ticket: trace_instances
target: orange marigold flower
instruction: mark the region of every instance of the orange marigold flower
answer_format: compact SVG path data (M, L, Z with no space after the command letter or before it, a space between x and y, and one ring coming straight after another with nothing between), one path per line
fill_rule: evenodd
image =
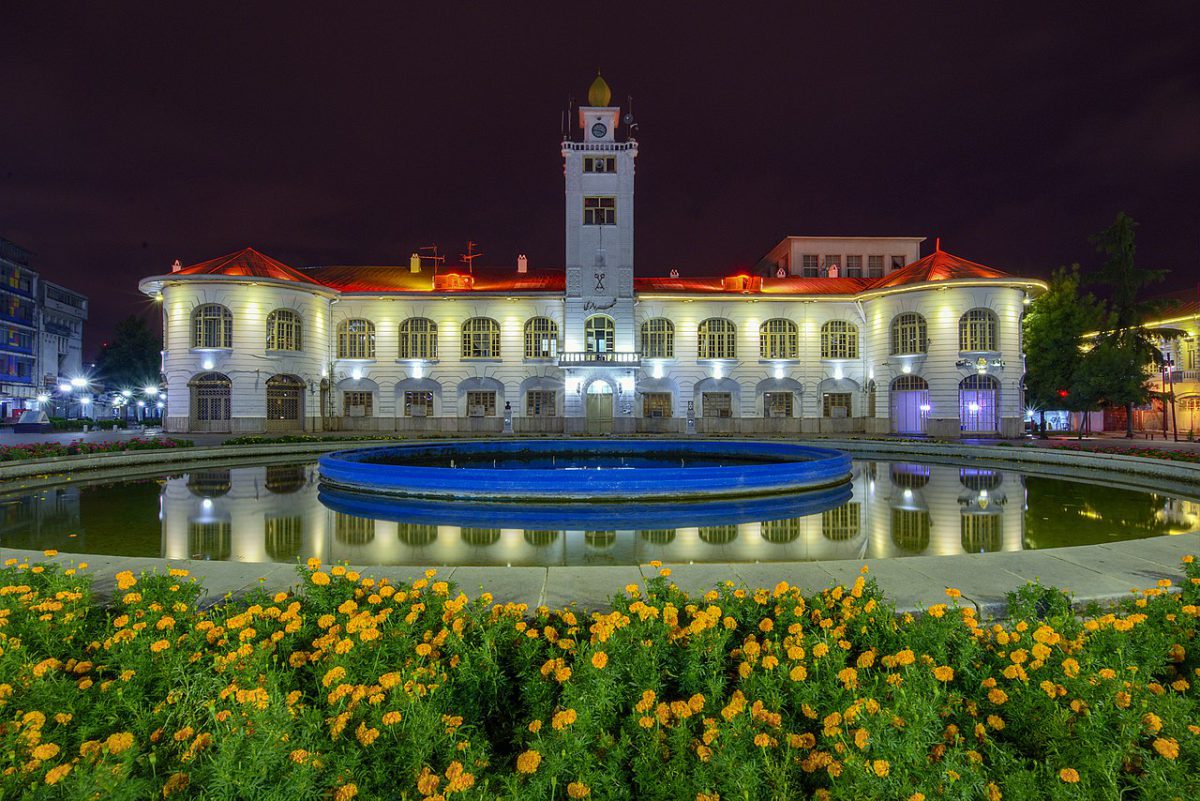
M608 663L608 655L603 651L596 651L591 658L591 663L594 668L599 669L604 669Z
M164 784L162 792L164 797L168 797L173 794L186 789L190 782L190 778L188 774L181 772L176 772L170 776Z
M944 591L946 595L951 598L957 598L961 597L961 591L956 588L948 588Z
M290 760L297 764L305 764L310 753L304 749L294 749L289 755Z
M386 713L382 716L382 725L387 726L391 726L399 723L402 719L401 712L392 710Z
M1156 738L1152 744L1155 751L1161 756L1169 760L1173 760L1177 758L1179 754L1179 746L1177 741L1173 738Z
M134 738L132 734L128 732L119 732L111 735L105 740L105 745L111 754L116 755L128 750L133 744Z
M872 762L872 769L876 776L881 777L887 777L890 771L890 764L887 760L881 759L877 759Z
M525 751L518 756L517 761L517 769L519 773L526 774L532 774L537 770L542 758L538 751L531 749Z
M151 652L156 653L169 649L171 645L169 641L165 639L159 639L150 645Z
M325 586L330 583L330 579L329 575L321 571L316 571L311 575L311 580L314 585L321 586Z
M574 709L568 709L555 713L552 719L552 728L556 730L561 730L570 725L576 722L577 714Z
M1003 689L997 688L992 688L987 695L990 702L996 705L1003 705L1008 699L1008 695Z
M51 768L46 774L44 780L46 784L51 785L56 784L70 772L72 768L72 763L64 763Z
M1153 713L1147 713L1142 718L1142 723L1148 732L1152 733L1156 733L1160 731L1162 727L1162 722L1160 717Z
M348 783L337 788L334 795L334 801L349 801L358 795L358 789L355 783Z
M945 682L951 681L954 677L954 669L948 666L942 665L943 666L938 666L933 669L933 675L938 681Z
M1064 768L1059 771L1059 777L1061 781L1072 784L1080 782L1080 775L1074 768Z
M587 798L591 793L590 788L584 783L576 781L569 783L567 788L568 796L573 799L580 799Z

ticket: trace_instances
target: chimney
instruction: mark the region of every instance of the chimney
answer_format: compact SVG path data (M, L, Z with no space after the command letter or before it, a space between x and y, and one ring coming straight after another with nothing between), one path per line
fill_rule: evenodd
M520 274L524 274L528 272L528 259L526 254L519 254L517 260L517 272Z
M172 273L178 272L182 270L183 266L178 258L173 263L171 269Z
M415 252L410 255L410 261L409 265L410 273L421 273L421 262L419 254Z

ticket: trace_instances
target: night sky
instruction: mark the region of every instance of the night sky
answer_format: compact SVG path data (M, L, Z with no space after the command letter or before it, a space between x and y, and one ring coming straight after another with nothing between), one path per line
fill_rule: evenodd
M0 234L35 252L35 269L91 296L87 349L93 351L120 318L150 307L136 289L137 279L251 245L289 264L405 264L412 249L435 242L455 256L469 238L481 243L485 263L508 265L526 251L534 268L562 266L563 227L560 119L570 93L580 100L600 67L622 106L630 95L639 129L636 260L639 275L720 273L751 266L785 235L911 235L940 236L947 251L1011 272L1043 277L1063 262L1096 262L1087 238L1124 210L1138 220L1141 263L1173 270L1166 289L1192 285L1200 276L1200 15L1193 4L840 3L830 11L798 9L799 5L650 3L460 4L354 3L355 11L333 11L335 4L6 3L0 28ZM658 5L677 12L648 14L641 7Z

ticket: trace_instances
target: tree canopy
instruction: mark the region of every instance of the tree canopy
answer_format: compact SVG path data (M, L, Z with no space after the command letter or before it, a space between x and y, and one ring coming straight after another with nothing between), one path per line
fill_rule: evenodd
M149 385L158 386L160 379L162 345L160 335L141 317L132 315L116 325L114 338L104 346L96 362L97 377L110 389L118 390L127 388L138 389Z

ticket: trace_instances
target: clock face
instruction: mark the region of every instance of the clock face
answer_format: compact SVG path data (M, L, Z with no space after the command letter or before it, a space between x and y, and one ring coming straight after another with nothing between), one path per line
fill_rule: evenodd
M594 138L603 138L607 132L607 127L601 123L595 123L590 130Z

